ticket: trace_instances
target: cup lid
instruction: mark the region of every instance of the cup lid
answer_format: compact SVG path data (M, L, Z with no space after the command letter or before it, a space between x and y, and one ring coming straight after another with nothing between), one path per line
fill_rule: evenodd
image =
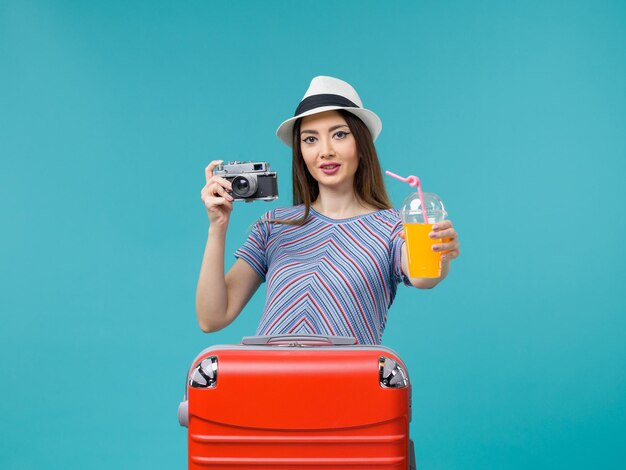
M439 196L433 193L423 192L423 196L426 214L437 213L441 213L445 216L447 214L443 203ZM409 195L403 202L401 211L410 212L422 213L423 210L420 198L417 192L416 192Z

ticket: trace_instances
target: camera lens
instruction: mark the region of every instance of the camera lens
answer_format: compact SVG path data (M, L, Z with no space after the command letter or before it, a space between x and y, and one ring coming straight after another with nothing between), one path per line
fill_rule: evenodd
M257 182L256 175L249 175L245 176L239 175L234 178L231 183L233 195L242 198L247 198L252 196L256 193L257 187Z

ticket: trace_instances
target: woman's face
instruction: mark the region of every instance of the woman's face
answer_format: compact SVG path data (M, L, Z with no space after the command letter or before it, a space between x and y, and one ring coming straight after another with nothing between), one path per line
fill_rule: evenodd
M337 111L327 111L302 118L300 130L300 145L303 158L308 170L321 187L323 186L337 190L353 191L354 177L359 164L359 160L355 138L343 117Z

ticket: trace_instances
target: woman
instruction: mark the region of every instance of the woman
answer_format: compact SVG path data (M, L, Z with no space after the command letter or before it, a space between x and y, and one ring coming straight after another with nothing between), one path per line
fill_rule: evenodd
M232 209L231 185L227 180L213 175L213 169L222 161L213 161L206 169L206 184L201 193L210 221L208 238L198 283L196 303L197 319L204 332L218 331L233 321L262 283L268 281L265 308L256 334L312 333L356 337L359 343L380 344L389 310L400 282L422 289L432 288L448 275L450 261L460 255L457 234L450 221L441 222L434 227L430 237L448 239L446 243L437 244L433 248L442 252L442 276L437 279L409 278L403 231L398 212L393 209L386 193L374 143L382 127L380 120L372 111L364 109L356 91L347 83L332 77L315 77L292 118L283 122L277 131L278 137L293 149L292 166L294 206L272 210L256 223L247 241L234 255L238 258L228 273L224 275L225 236Z

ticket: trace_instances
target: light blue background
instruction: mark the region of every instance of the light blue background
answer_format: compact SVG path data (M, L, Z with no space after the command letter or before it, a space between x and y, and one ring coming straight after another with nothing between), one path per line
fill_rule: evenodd
M313 75L340 76L356 86L366 106L379 113L385 125L377 145L384 169L420 175L426 188L441 195L461 236L462 252L447 280L431 292L400 288L383 340L407 361L414 386L413 435L420 469L624 468L626 441L626 350L624 221L626 136L626 5L621 1L519 1L217 2L106 2L6 0L0 3L0 255L1 317L0 467L4 469L79 468L185 468L186 430L178 426L176 413L188 364L202 348L215 343L234 343L254 331L263 305L264 287L232 326L217 334L203 335L194 318L195 287L208 224L200 197L206 163L215 158L268 160L280 176L280 201L235 206L227 249L229 266L251 223L269 207L290 204L290 153L273 135L278 123L291 115ZM409 187L387 180L393 203L399 206Z

